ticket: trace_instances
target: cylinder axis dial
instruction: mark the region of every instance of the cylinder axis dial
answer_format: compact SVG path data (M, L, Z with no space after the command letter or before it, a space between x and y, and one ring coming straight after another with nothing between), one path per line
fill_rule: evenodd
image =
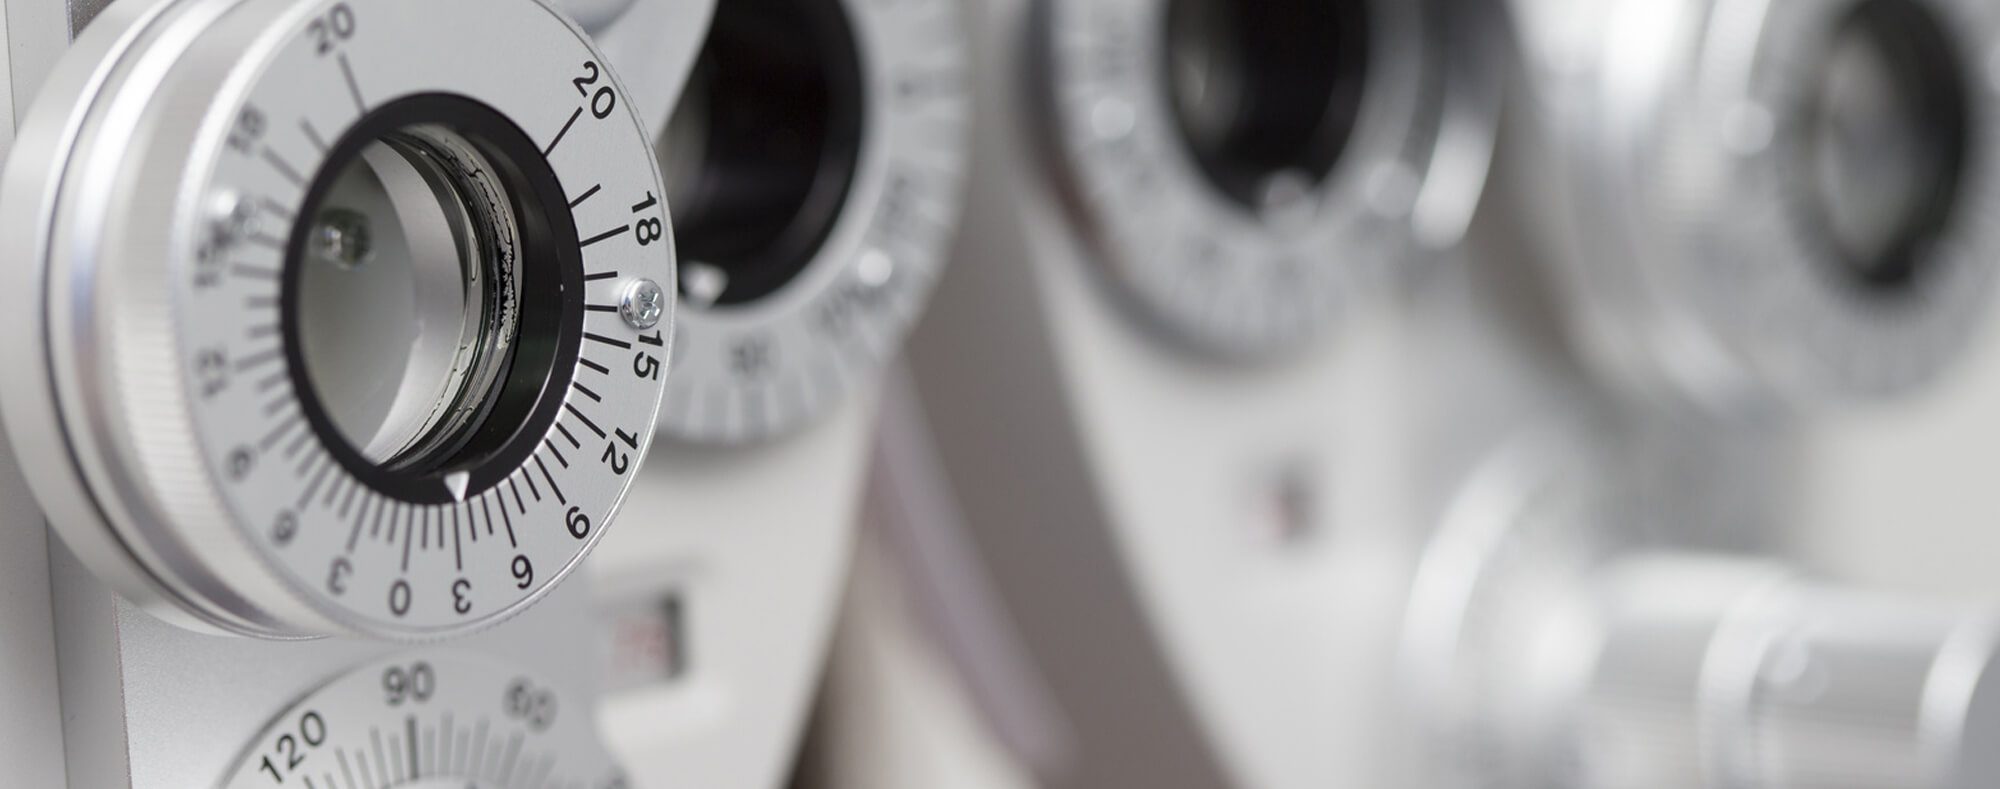
M222 786L227 789L305 786L333 789L400 786L420 787L549 786L621 789L628 783L597 739L587 701L562 694L556 687L487 659L457 653L443 652L401 656L361 668L324 686L279 715L250 745Z
M64 62L44 105L25 127L0 208L17 277L9 359L23 372L6 383L8 427L26 457L65 458L30 469L40 500L70 545L130 596L226 630L276 636L347 632L417 638L459 631L509 615L547 591L596 543L649 445L671 343L674 244L650 143L621 88L582 35L561 16L533 0L166 0L93 27Z

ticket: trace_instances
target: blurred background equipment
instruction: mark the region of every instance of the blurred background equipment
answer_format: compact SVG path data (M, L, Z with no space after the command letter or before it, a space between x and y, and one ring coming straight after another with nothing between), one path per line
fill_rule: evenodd
M979 74L973 192L955 263L911 340L909 387L888 418L908 441L884 445L885 500L941 500L915 523L876 534L887 541L942 529L934 544L962 543L989 581L993 614L937 610L933 628L985 646L945 653L1019 684L970 691L980 701L1030 708L1009 741L1028 750L1025 771L1043 786L1347 786L1384 752L1375 711L1394 702L1381 682L1398 612L1369 591L1408 564L1399 527L1402 419L1394 383L1406 376L1387 312L1404 287L1457 248L1487 175L1500 92L1498 50L1478 46L1476 8L1450 2L1000 2L975 3ZM928 592L967 587L966 566L902 568ZM1020 651L1016 668L993 666L997 642ZM974 635L971 622L1005 625L1005 639ZM888 673L835 665L835 680ZM836 713L841 739L854 740L855 718ZM927 552L887 547L889 557L935 559ZM921 609L951 603L920 592ZM832 698L855 699L858 689L834 687Z
M1815 579L1779 557L1702 548L1670 501L1650 500L1635 490L1634 464L1603 452L1607 431L1584 443L1577 432L1558 430L1507 447L1475 472L1448 511L1412 591L1403 665L1417 700L1429 754L1412 785L1467 787L1593 787L1818 786L1962 789L2000 782L1994 738L2000 736L2000 618L1972 606L1846 587Z
M849 617L904 637L837 657L815 764L847 764L828 785L1088 786L1729 787L1972 787L2000 783L1993 754L1993 500L1983 461L2000 431L1991 281L2000 242L1990 227L1998 8L1963 2L1628 2L1515 0L1452 9L1486 47L1461 50L1477 75L1482 50L1509 53L1502 154L1467 242L1341 322L1313 392L1322 422L1285 421L1282 401L1253 394L1316 351L1257 355L1241 335L1301 314L1274 298L1251 320L1230 315L1263 250L1238 248L1210 279L1175 267L1210 215L1181 190L1190 182L1282 229L1287 183L1314 183L1313 145L1235 117L1258 103L1227 84L1248 67L1217 46L1279 9L1163 3L1029 4L983 37L984 159L959 267L913 345L910 389L889 401L865 546L894 560L862 567L856 589L902 588L855 595ZM857 771L855 753L895 762L883 741L1012 755L1012 767L949 785L949 768ZM1339 453L1246 454L1273 422ZM1228 516L1200 505L1205 491L1250 477L1268 481ZM1323 259L1386 267L1406 258L1349 240ZM1443 111L1482 107L1477 80L1445 81ZM1353 18L1337 3L1283 27L1292 36ZM1277 171L1218 164L1247 149L1258 166L1298 153ZM926 680L892 687L890 665L920 665ZM923 701L870 707L859 688ZM1319 84L1299 78L1249 92L1270 96ZM1007 59L1023 39L1040 59L1018 68ZM1247 50L1282 60L1284 45L1263 39ZM1004 174L1023 198L986 197Z
M848 565L882 366L895 355L943 266L961 205L970 136L964 24L955 0L884 3L855 0L640 0L623 9L582 2L576 10L634 89L652 133L682 262L671 369L648 370L668 382L658 447L638 478L627 506L634 514L593 566L609 648L604 728L630 773L645 786L751 787L777 784L793 759L829 642Z
M0 320L0 417L0 784L39 787L907 789L1978 789L2000 786L2000 506L1990 462L2000 438L2000 2L1972 0L0 0Z
M1630 398L1679 398L1728 414L1915 394L1952 365L1987 313L2000 229L1978 218L2000 197L1989 62L2000 14L1990 3L1937 0L1583 2L1514 0L1522 74L1513 116L1525 125L1514 146L1526 164L1514 192L1543 230L1536 252L1560 272L1574 345Z

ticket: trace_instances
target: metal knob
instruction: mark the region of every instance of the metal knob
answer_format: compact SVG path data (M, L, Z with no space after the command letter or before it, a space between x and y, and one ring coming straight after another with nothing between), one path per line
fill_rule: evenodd
M1991 679L2000 656L2000 619L1954 607L1819 585L1774 564L1664 555L1624 560L1604 568L1594 605L1600 627L1592 669L1577 701L1575 752L1578 786L1794 789L1968 789L2000 785L2000 698Z

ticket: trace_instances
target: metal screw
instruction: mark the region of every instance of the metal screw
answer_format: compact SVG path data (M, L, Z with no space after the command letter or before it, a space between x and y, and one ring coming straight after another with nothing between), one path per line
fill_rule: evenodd
M632 327L639 330L648 330L657 326L665 314L667 297L663 288L653 280L642 278L629 283L623 290L619 307L620 316Z
M350 270L359 267L372 255L372 237L367 216L357 212L337 208L326 210L319 215L311 236L311 242L316 255Z
M210 210L208 246L215 250L226 250L255 230L256 215L252 206L233 191L220 191L210 199Z

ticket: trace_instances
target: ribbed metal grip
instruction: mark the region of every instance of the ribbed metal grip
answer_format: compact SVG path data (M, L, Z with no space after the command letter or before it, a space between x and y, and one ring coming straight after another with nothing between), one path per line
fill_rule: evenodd
M1996 619L1964 609L1817 585L1774 565L1688 557L1651 557L1620 562L1605 568L1596 610L1603 616L1594 669L1578 703L1579 786L1627 789L1707 786L1719 789L1966 789L2000 786L2000 706L1992 681L1996 660Z

